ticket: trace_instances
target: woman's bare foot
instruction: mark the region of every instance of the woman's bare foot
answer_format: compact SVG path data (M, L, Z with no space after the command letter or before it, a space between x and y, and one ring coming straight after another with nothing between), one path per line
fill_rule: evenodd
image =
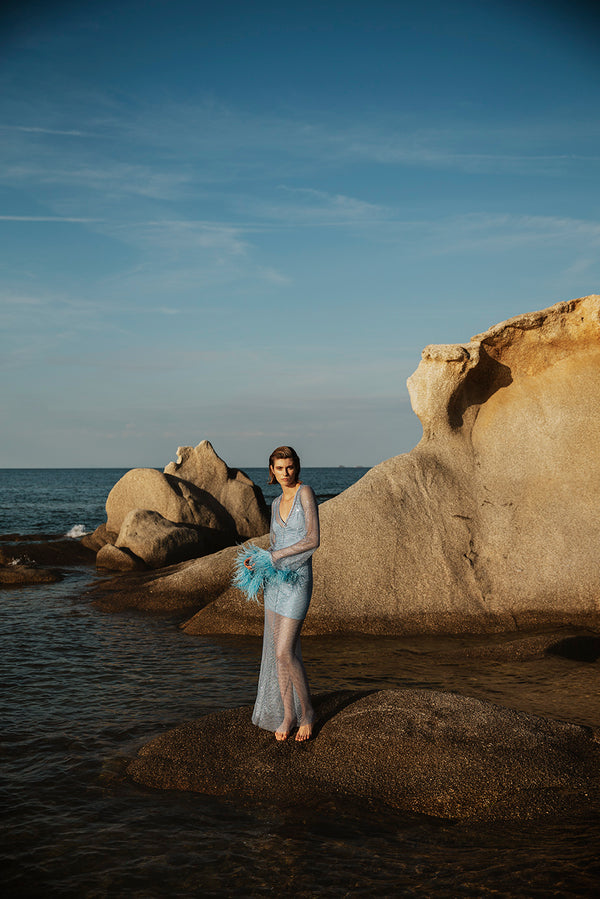
M277 741L283 741L287 740L291 733L295 722L293 721L284 720L279 726L275 732L275 737Z
M296 735L295 740L299 742L307 741L312 737L313 724L306 724L301 726L300 726Z

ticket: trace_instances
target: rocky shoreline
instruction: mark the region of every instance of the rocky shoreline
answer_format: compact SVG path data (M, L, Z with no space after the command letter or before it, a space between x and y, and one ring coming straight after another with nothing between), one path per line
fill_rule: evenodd
M423 440L410 452L380 463L342 494L320 505L322 545L314 556L314 592L305 633L491 633L562 625L600 627L600 519L597 514L600 480L600 296L588 296L510 319L462 344L425 347L419 367L408 383L413 408L423 424ZM138 579L110 579L98 587L93 597L106 608L196 611L184 625L187 634L254 634L261 631L261 609L245 602L230 582L235 546L226 546L217 552L181 561ZM188 467L177 472L198 478L206 447L180 448ZM253 542L262 547L269 542L257 526Z
M564 626L600 628L600 519L597 513L600 485L600 298L594 295L562 303L500 323L463 344L425 347L419 368L407 382L413 408L423 424L423 439L412 451L376 465L351 487L320 506L322 543L314 558L314 593L303 633L427 634L496 633ZM206 439L195 447L179 447L177 460L163 470L132 469L113 487L106 502L107 522L81 541L108 576L94 586L89 597L104 609L180 612L187 634L260 634L262 627L261 606L246 602L230 582L236 544L248 540L267 547L268 512L262 493L245 473L227 466ZM6 578L16 577L14 557L0 567ZM58 560L62 556L59 541L50 544Z

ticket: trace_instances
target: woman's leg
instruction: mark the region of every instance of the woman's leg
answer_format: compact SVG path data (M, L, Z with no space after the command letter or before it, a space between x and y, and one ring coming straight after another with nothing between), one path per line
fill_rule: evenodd
M273 629L278 681L284 709L284 718L276 732L276 739L283 740L287 738L296 720L296 706L294 692L299 702L301 713L297 739L304 740L310 737L315 716L311 700L308 682L300 651L300 631L304 621L274 614Z

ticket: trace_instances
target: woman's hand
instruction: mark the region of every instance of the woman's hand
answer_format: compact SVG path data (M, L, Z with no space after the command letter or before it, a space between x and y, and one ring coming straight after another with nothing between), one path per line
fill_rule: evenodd
M249 570L253 570L255 566L250 557L249 557L244 560L244 566Z

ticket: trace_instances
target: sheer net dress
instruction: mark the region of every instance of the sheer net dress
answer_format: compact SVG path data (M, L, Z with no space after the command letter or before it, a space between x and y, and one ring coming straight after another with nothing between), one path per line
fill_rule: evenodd
M267 583L264 589L265 618L262 656L257 695L252 718L253 723L269 731L289 732L294 726L311 725L314 721L314 712L311 701L308 682L301 654L300 633L312 594L312 555L319 545L319 517L314 491L307 485L301 485L296 492L287 520L282 519L279 511L281 495L273 502L271 511L270 548L274 567L293 569L299 576L294 583Z

